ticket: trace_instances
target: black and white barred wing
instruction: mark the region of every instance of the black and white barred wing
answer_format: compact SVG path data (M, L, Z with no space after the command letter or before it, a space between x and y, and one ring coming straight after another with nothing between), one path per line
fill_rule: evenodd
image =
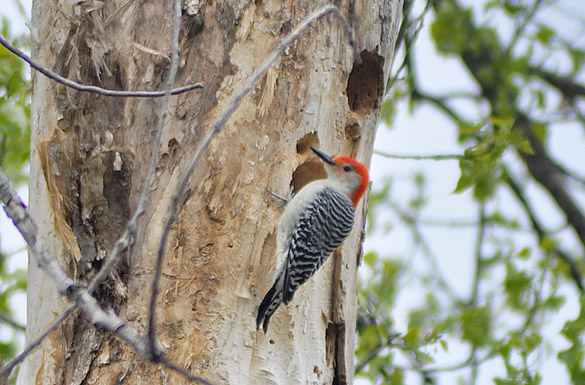
M287 257L283 289L283 300L286 305L293 299L295 291L313 275L337 247L342 243L352 230L355 210L351 201L345 196L331 188L327 188L317 194L316 198L308 209L300 218L291 238L291 242Z

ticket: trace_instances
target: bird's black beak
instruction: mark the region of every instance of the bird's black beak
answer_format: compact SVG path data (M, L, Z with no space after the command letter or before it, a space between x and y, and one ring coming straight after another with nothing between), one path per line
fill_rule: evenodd
M338 165L333 161L332 157L317 149L311 146L311 150L326 163L332 165Z

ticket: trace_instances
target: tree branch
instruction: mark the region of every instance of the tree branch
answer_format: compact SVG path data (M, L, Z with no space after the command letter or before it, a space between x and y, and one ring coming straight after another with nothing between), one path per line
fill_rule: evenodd
M527 116L518 111L515 125L525 136L529 141L534 153L530 154L519 151L519 155L524 161L528 169L534 178L546 189L563 212L567 220L575 231L583 246L585 246L585 218L579 206L575 201L569 192L564 180L564 176L555 163L549 156L542 143L536 136L533 131L533 123Z
M517 42L520 37L524 32L529 22L533 20L536 13L538 9L542 4L544 0L535 0L524 16L520 20L520 21L515 29L514 33L506 49L505 56L508 56L512 51Z
M475 270L472 283L472 290L470 300L471 306L476 306L478 301L479 293L479 285L483 266L483 262L482 251L485 235L486 227L486 223L485 202L481 201L479 203L479 223L477 231L477 235L475 249Z
M483 268L483 258L482 251L485 237L486 225L485 201L480 201L478 206L479 225L477 231L477 235L475 247L475 269L472 283L472 287L470 301L471 306L477 307L478 303L480 281ZM475 343L472 343L470 357L469 356L470 366L470 379L469 381L470 385L474 385L477 381L478 371L478 364L476 360L477 352L478 349Z
M392 154L376 150L372 152L377 155L392 159L411 160L433 160L437 161L442 160L461 160L466 159L466 155L454 154L448 154L426 155L402 155Z
M58 328L65 319L67 319L72 312L77 309L77 304L71 304L55 322L43 333L34 340L28 343L24 350L18 355L9 361L4 364L0 369L0 378L2 378L10 373L15 366L19 364L35 349L54 331Z
M156 158L153 153L149 170L149 178L153 177L158 159L158 152L162 138L162 134L168 111L172 86L175 80L179 64L178 42L179 38L181 19L181 0L174 0L172 4L173 18L170 44L171 46L171 63L170 72L165 87L165 95L159 113L159 124L156 143ZM158 285L153 283L150 299L148 325L148 339L151 351L156 360L159 358L156 353L157 349L155 321L156 315L156 302L158 291ZM146 206L146 202L150 188L150 179L143 187L141 198L141 202L143 206L140 211L136 210L136 215L139 217ZM162 271L162 259L158 259L156 264L153 281L157 283Z
M429 245L422 232L419 228L417 218L409 214L398 205L393 202L389 202L390 206L394 209L401 219L411 231L416 245L420 248L422 254L427 260L433 272L434 283L447 295L449 296L454 303L461 304L465 303L458 297L456 292L449 284L443 275L437 261L437 257L433 253Z
M26 326L21 324L9 315L3 312L0 312L0 321L3 322L11 327L20 331L23 332L26 330ZM1 379L1 374L0 377Z
M511 175L510 171L505 168L507 167L502 167L503 173L502 177L512 191L523 207L530 221L532 226L538 237L539 242L542 243L548 235L547 231L536 217L534 210L530 204L521 187ZM567 264L570 270L571 277L575 283L580 293L585 295L585 288L583 284L583 277L580 269L577 263L566 253L557 247L553 248L553 254Z
M569 99L573 99L576 97L585 97L585 86L582 85L576 82L576 80L570 77L566 76L559 75L548 71L542 67L538 67L530 66L529 71L530 73L539 77L560 91L565 97Z
M474 364L479 365L493 358L497 355L497 352L493 351L488 353L483 357L479 359L475 358L471 356L464 361L458 364L449 365L449 366L430 368L425 370L426 373L450 372L459 370L470 366Z
M160 346L155 347L157 353L152 354L148 339L133 328L125 324L116 314L102 310L96 299L86 290L73 281L62 268L55 258L46 254L37 243L37 226L28 213L25 206L18 196L2 167L0 167L0 201L4 202L6 215L11 218L15 226L21 233L29 248L29 255L38 263L39 267L49 275L56 284L59 294L66 297L80 308L93 326L101 328L115 335L131 346L134 351L147 360L153 362L160 362L164 352ZM67 309L63 316L42 336L38 339L39 343L66 318ZM202 378L190 376L203 384L210 385L208 381ZM27 354L36 346L30 345ZM10 369L5 365L0 371ZM20 359L27 356L23 355Z
M494 63L502 58L503 52L495 47L488 45L484 40L480 45L467 46L460 54L463 62L479 85L483 95L489 102L493 115L511 115L514 119L513 129L518 130L529 142L533 151L532 155L519 150L518 152L531 174L549 193L563 212L568 221L575 231L583 246L585 246L585 217L569 192L564 182L563 176L556 164L549 156L541 141L534 132L534 122L516 107L517 103L517 95L503 86L492 82L493 76L485 76L486 68L499 68ZM585 95L585 89L575 83L573 89L567 85L565 91L567 95L576 94ZM545 76L552 82L560 78L551 76L542 70L534 69L535 73ZM460 22L467 24L470 30L475 30L472 19L465 19ZM461 5L455 0L448 0L453 6L462 9ZM506 92L500 92L501 89L506 89ZM434 2L436 7L438 2Z
M465 121L465 119L452 108L451 108L443 98L425 93L418 88L416 84L414 84L411 92L411 96L413 100L421 100L429 102L431 104L435 105L438 109L442 111L453 120L454 120L459 127L472 126L469 122Z
M0 35L0 44L15 55L19 57L39 72L51 79L66 86L82 92L90 92L105 96L122 97L161 97L166 95L166 91L132 91L110 90L94 86L84 85L63 77L58 74L39 64L34 61L25 53L16 47L12 45ZM196 83L194 84L177 88L171 91L171 95L176 95L196 89L203 88L203 83Z

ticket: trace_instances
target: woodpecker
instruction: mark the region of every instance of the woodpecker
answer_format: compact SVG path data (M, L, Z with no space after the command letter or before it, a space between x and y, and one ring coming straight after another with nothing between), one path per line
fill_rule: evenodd
M338 246L342 243L352 230L356 206L366 191L369 183L369 174L366 166L355 159L347 156L340 156L333 158L312 146L311 149L324 163L327 178L311 182L298 192L287 205L280 221L277 233L277 247L278 261L272 287L265 296L259 307L256 322L257 330L262 326L265 334L267 332L269 320L281 303L289 304L293 298L296 290L312 276Z

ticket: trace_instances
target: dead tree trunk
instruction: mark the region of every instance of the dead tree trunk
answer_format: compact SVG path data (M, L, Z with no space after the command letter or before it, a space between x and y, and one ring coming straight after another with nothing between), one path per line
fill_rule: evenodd
M354 29L362 64L356 65L341 24L329 16L313 24L272 66L263 80L246 97L223 131L214 139L198 165L180 202L180 212L167 241L157 313L157 338L175 363L217 384L352 383L356 308L356 275L365 209L359 204L354 233L316 275L298 291L292 303L277 310L267 335L255 330L255 316L260 301L271 283L275 261L275 232L282 207L266 190L284 195L321 175L321 166L308 147L314 145L332 154L353 155L368 165L399 21L402 1L341 2L340 9ZM44 248L81 284L86 284L99 271L136 205L148 166L161 100L156 98L118 98L74 91L34 73L30 208L40 228L38 236ZM185 1L183 7L179 50L180 64L175 86L203 81L203 90L172 96L149 202L132 246L95 294L103 309L111 309L131 326L144 333L148 322L148 306L157 250L169 206L188 160L222 107L276 45L318 2ZM111 90L159 90L169 73L172 2L156 1L56 2L40 0L33 5L33 58L65 77ZM90 325L84 315L76 311L22 364L18 384L108 384L183 383L178 374L147 362L117 338ZM29 268L27 339L40 335L63 311L68 303L60 298L49 278L32 262Z

